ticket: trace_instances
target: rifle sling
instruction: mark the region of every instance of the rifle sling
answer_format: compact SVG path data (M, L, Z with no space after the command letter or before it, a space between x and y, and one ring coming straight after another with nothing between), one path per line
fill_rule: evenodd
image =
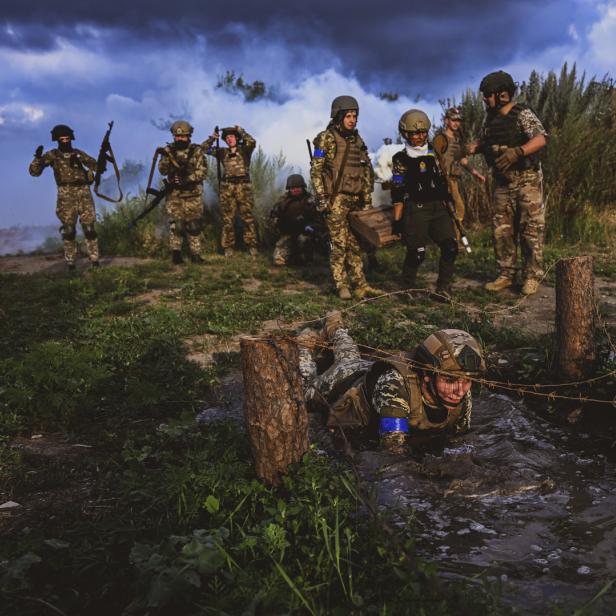
M116 200L99 192L98 188L100 183L100 176L96 179L98 179L94 186L94 191L97 196L102 199L109 202L116 203L120 202L123 198L123 193L121 188L120 179L120 172L116 162L116 159L114 154L110 143L109 143L107 159L112 164L114 171L119 192L119 196Z

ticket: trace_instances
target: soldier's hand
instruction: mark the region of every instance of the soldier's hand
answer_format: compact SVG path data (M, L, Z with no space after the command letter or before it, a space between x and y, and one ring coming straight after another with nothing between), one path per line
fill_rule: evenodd
M467 143L465 148L467 154L472 155L476 153L478 149L479 145L477 141L473 142Z
M211 137L215 139L219 139L220 135L220 132L217 130L215 130Z
M505 171L508 169L520 159L524 157L524 153L521 147L519 146L517 147L508 147L501 155L496 158L495 163L496 166L499 171Z
M43 145L39 145L36 150L34 154L35 157L40 159L43 153L44 147Z
M312 226L308 225L304 227L304 233L309 235L314 233L315 231L315 230Z
M478 169L472 168L471 173L476 179L482 183L486 183L486 177L477 170Z
M330 206L330 201L329 197L324 196L319 198L316 207L317 212L323 213L328 211Z

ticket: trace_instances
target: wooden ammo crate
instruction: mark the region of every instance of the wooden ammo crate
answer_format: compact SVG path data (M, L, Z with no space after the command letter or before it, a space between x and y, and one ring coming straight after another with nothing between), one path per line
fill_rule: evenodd
M363 210L349 213L349 223L353 231L361 238L376 247L382 247L391 244L399 239L399 236L392 233L393 213L393 205L381 205Z

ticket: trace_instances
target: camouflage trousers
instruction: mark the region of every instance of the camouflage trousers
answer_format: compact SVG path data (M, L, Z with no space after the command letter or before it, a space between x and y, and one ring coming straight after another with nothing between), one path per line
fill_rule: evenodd
M465 204L461 195L457 178L450 178L448 182L448 188L453 202L456 219L462 224L465 216ZM460 234L456 225L454 225L454 230L456 234L456 239L460 242Z
M252 184L248 182L242 183L234 183L222 181L220 192L220 210L223 226L222 230L221 243L222 248L233 248L235 244L235 225L236 211L239 210L239 216L244 225L243 240L247 247L257 247L257 240L255 220L253 213L254 203L252 191Z
M96 221L95 207L89 185L81 186L58 186L56 214L63 226L76 226L78 219L83 229L83 225L93 225ZM63 239L64 256L66 263L73 264L77 256L76 239ZM99 261L99 251L97 239L85 239L85 243L90 262Z
M302 379L305 399L308 403L313 400L319 403L329 400L330 396L337 385L348 379L353 375L359 376L371 366L373 362L362 359L358 347L349 334L347 329L341 328L335 331L330 341L334 355L334 363L322 375L317 375L317 366L309 350L303 346L299 345L299 368Z
M201 222L203 214L203 203L201 194L183 195L176 191L172 191L167 198L165 206L169 221L170 230L169 243L171 251L181 251L185 233L189 246L192 255L200 255L202 248L200 230L197 234L189 232L186 226L189 223Z
M507 180L499 182L497 177L493 201L493 237L496 260L501 275L512 279L515 273L516 253L516 226L523 260L523 278L542 278L544 271L543 250L544 246L545 212L542 195L541 178L539 171L528 170L508 173Z
M328 211L326 221L330 239L330 268L335 286L339 289L349 285L349 280L354 287L358 288L366 285L366 279L363 271L362 252L358 239L351 230L348 220L349 212L360 209L361 195L351 195L339 194L335 198Z
M290 258L296 255L302 258L308 258L309 244L313 241L310 237L301 233L299 236L283 235L276 242L273 254L273 261L274 265L282 266L287 264Z

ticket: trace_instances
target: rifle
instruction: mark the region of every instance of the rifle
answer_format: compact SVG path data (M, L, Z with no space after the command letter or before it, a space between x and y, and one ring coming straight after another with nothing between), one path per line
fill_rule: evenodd
M163 180L163 188L159 190L149 187L146 190L146 205L147 203L147 196L152 195L155 197L144 209L138 216L133 219L129 225L128 229L134 229L137 223L155 209L162 200L167 197L173 188L173 184L169 183L165 180Z
M217 179L219 192L220 194L221 176L221 168L219 155L220 149L220 139L218 136L216 139L216 151L217 173ZM219 136L219 127L218 124L215 128L215 134Z
M472 251L470 244L465 231L460 221L457 217L455 213L455 209L454 204L450 201L444 201L444 204L448 213L459 233L461 242L465 248L466 252L470 254Z
M310 141L307 137L306 142L307 146L310 160L314 159L313 158L313 154Z
M124 198L120 184L120 172L117 165L115 156L112 149L109 138L113 127L114 121L108 122L108 128L103 138L96 163L96 167L94 179L94 191L97 196L109 202L116 203L120 202ZM99 192L99 187L102 175L106 172L108 161L112 164L114 171L119 193L119 197L114 199Z

